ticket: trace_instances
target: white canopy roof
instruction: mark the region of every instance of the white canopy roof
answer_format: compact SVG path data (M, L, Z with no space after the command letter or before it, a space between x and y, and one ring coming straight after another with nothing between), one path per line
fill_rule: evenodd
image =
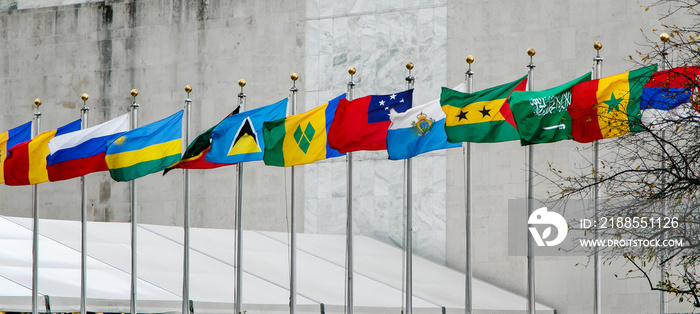
M181 312L183 255L183 229L179 227L148 225L138 225L138 312ZM125 223L88 222L88 310L98 312L124 312L129 310L130 278L130 225ZM249 312L288 313L289 293L289 257L288 235L284 233L252 231L243 231L243 309ZM297 312L302 313L320 313L320 304L324 304L326 313L342 313L344 301L344 286L345 236L339 235L298 234L297 277ZM233 313L233 230L191 228L190 297L194 302L195 313ZM80 221L40 220L39 293L50 297L52 311L78 311L80 294ZM380 313L398 313L402 303L402 250L364 236L355 236L355 252L354 303L357 312ZM32 219L0 216L0 311L31 311ZM464 312L464 274L414 255L413 264L413 305L415 313L440 313L443 306L451 313ZM476 313L524 313L526 308L526 298L474 278L473 305ZM538 313L554 313L552 308L538 304Z

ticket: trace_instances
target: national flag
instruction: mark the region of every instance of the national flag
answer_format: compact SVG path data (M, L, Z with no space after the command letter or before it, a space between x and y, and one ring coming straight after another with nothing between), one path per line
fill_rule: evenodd
M389 159L394 160L405 159L410 158L423 153L446 148L460 147L460 144L452 143L447 142L447 136L445 132L445 114L442 110L438 98L425 104L411 108L402 113L397 113L391 109L391 124L388 130L386 143Z
M4 164L8 154L7 155L8 151L18 144L31 140L31 127L32 123L31 121L24 124L4 132L0 133L0 183L4 183Z
M185 169L212 169L227 165L229 164L214 163L206 161L205 157L209 152L211 147L212 137L211 132L222 122L220 122L195 138L189 145L179 161L165 169L163 175L176 168ZM228 117L239 113L240 107L237 107L233 112L228 115Z
M513 91L524 91L527 83L527 76L512 82L473 93L467 93L443 87L440 102L442 109L446 114L445 127L448 140L453 143L464 142L489 143L516 140L520 138L515 126L507 99Z
M561 140L572 139L571 130L571 118L567 110L572 101L572 94L571 90L574 85L584 82L589 81L591 74L589 73L572 81L556 87L541 91L515 91L510 95L508 99L514 120L515 121L522 145L557 142Z
M36 184L49 181L47 169L47 157L50 153L48 145L49 141L57 136L80 130L81 126L81 120L79 119L57 129L41 133L28 141L18 144L10 150L4 164L4 176L6 185L25 185Z
M117 181L129 181L164 169L178 161L181 153L182 123L183 109L162 120L128 131L117 138L107 143L105 160L113 179Z
M264 122L284 118L286 114L288 99L286 98L282 100L267 106L247 111L228 117L217 126L212 132L212 143L210 151L205 157L206 161L225 164L230 164L249 161L262 160L266 146L266 142L262 136Z
M361 150L386 150L386 134L390 124L389 112L392 108L398 113L407 111L412 105L412 89L388 95L370 95L350 101L346 99L340 99L334 120L328 132L328 140L330 147L342 153Z
M266 165L279 166L285 167L310 163L317 161L343 155L328 146L327 135L333 121L339 102L345 99L345 93L324 104L307 112L272 121L265 122L263 126L263 135L266 145L264 153L264 161Z
M696 66L690 67L681 67L654 73L651 78L644 87L641 99L642 123L649 127L661 127L669 122L678 120L698 117L700 108L697 103L693 98L697 92L699 87L700 67Z
M48 146L50 152L46 159L47 163L47 169L49 181L58 181L78 177L89 173L108 170L105 160L106 147L106 143L118 137L129 129L129 125L128 113L114 119L92 127L61 135L55 137L49 141Z
M656 69L656 65L643 68L579 84L571 88L572 100L568 110L572 120L571 131L573 139L578 142L587 143L606 138L616 137L627 133L641 130L639 124L641 116L640 107L642 91L645 84L650 78Z

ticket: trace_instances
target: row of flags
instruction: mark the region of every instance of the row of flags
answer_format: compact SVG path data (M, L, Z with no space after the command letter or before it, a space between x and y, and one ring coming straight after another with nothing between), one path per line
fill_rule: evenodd
M343 155L348 152L364 150L387 150L391 160L407 159L426 152L460 146L461 142L489 143L520 140L522 145L554 142L571 139L584 143L642 130L642 123L652 124L679 118L698 116L697 107L692 105L692 96L697 86L700 67L682 67L656 73L655 65L592 81L590 73L556 87L540 91L526 91L527 77L474 93L467 93L464 82L453 89L443 88L439 99L413 107L413 89L386 95L371 95L349 101L343 94L305 113L287 116L288 99L245 112L234 111L219 123L194 139L182 154L182 109L165 119L128 131L128 114L123 115L101 124L80 130L81 121L77 120L55 130L44 132L31 139L31 121L0 134L0 182L9 185L25 185L64 180L99 171L109 171L115 181L126 181L164 170L164 174L173 169L209 169L242 162L261 160L267 165L285 167L310 163Z

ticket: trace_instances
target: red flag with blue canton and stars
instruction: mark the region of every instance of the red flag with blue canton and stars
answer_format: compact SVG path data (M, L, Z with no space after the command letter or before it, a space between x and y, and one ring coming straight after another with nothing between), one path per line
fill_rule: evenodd
M392 109L398 113L404 112L412 107L412 96L413 88L402 92L385 95L370 95L350 101L346 99L340 100L333 122L329 128L328 141L330 147L342 153L363 150L386 150L386 135L391 122L389 113Z

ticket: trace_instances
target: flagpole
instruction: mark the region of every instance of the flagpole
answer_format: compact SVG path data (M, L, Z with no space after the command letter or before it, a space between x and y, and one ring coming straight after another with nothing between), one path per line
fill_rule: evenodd
M130 181L131 193L131 267L131 281L130 304L130 313L137 313L136 309L137 291L137 222L136 224L137 215L136 198L137 200L136 180L134 179ZM139 104L136 103L136 97L138 93L137 89L132 89L130 93L133 98L130 108L132 109L131 124L131 130L138 128L138 121L137 117Z
M660 34L660 39L663 43L662 53L662 64L659 68L659 71L663 71L666 70L667 60L666 43L669 39L669 35L665 33ZM667 313L668 309L668 304L667 295L664 291L660 291L660 305L659 310L661 314ZM666 274L666 266L664 262L660 264L661 281L664 282L668 280L668 276ZM667 209L665 199L662 199L662 215L665 217L667 214ZM661 163L661 169L666 169L666 161L665 156L662 155ZM666 257L665 251L662 248L661 252L661 256L662 262ZM661 136L665 141L665 130L662 130ZM662 181L665 185L665 177L662 177ZM662 237L666 237L663 234Z
M535 314L536 307L535 304L535 270L534 247L533 238L527 233L528 245L527 244L528 254L527 264L528 272L528 283L527 296L528 314ZM534 168L533 162L534 150L534 145L528 145L528 176L527 205L528 217L534 212ZM532 91L534 88L534 70L535 66L532 59L536 52L533 48L528 48L527 53L530 57L530 63L526 66L529 68L528 75L528 91Z
M466 191L465 196L465 223L466 227L465 231L466 253L465 276L465 314L472 314L472 265L471 261L472 245L472 224L471 220L472 210L472 199L471 194L472 190L471 165L471 142L464 142L465 166L465 187ZM465 58L469 66L467 71L465 74L467 93L473 93L473 73L471 66L474 61L474 57L470 55Z
M38 187L35 183L32 188L33 225L32 258L32 314L38 314L38 271L39 249L39 224L38 201ZM38 135L40 131L41 112L38 110L42 102L38 97L34 102L36 109L34 114L35 118L35 126L32 138Z
M290 257L290 314L294 314L296 309L296 296L297 292L296 285L296 230L295 217L296 213L295 196L295 166L291 166L291 206L290 231L291 235L290 244L291 248ZM297 73L292 73L291 78L293 82L293 87L289 90L292 94L291 109L291 115L296 115L296 104L298 88L296 86L296 82L299 77Z
M80 180L81 184L81 285L80 314L86 314L86 303L87 281L87 206L86 189L85 176L83 175ZM85 93L80 96L84 103L83 107L81 109L81 129L85 129L88 128L88 118L89 108L86 103L89 97L90 96Z
M235 313L242 313L242 207L243 177L242 173L243 167L242 168L243 163L240 162L236 164L237 174L237 191L236 198L237 196L236 217L236 274L235 297ZM243 89L246 84L245 79L240 79L238 82L241 91L238 95L239 107L239 112L244 112L246 104L246 96L243 92Z
M412 314L412 158L407 158L405 162L406 174L406 252L406 298L405 302L406 310L406 314ZM410 73L414 66L412 62L407 62L406 67L408 70L408 76L405 78L407 90L413 88L415 79Z
M602 290L601 285L602 281L601 268L601 258L597 247L594 252L594 314L602 314ZM594 220L597 226L599 219L599 210L600 206L598 176L599 178L599 142L597 139L594 143L593 170L595 180L594 191ZM600 79L602 75L602 63L603 59L600 55L600 50L602 47L602 43L598 41L594 43L594 48L596 51L596 55L594 58L595 64L594 79ZM596 242L600 237L600 230L596 227L594 231L594 235Z
M182 307L182 314L189 314L189 298L190 252L190 182L189 169L184 169L184 221L183 225L184 231L184 239L183 244L184 248L183 259L183 284ZM186 85L185 90L187 97L185 101L185 117L186 121L185 126L185 146L190 143L191 108L191 102L189 95L192 90L191 85Z
M347 195L346 199L347 203L347 209L346 218L347 222L346 227L346 253L347 257L346 274L346 310L346 314L353 314L354 310L353 289L353 275L354 271L353 258L353 237L352 198L353 198L352 189L353 182L352 177L353 172L352 167L353 160L352 157L352 152L347 152ZM351 67L347 70L350 75L350 80L347 84L347 90L346 99L350 101L354 100L354 90L355 84L353 80L353 77L356 72L355 67Z

